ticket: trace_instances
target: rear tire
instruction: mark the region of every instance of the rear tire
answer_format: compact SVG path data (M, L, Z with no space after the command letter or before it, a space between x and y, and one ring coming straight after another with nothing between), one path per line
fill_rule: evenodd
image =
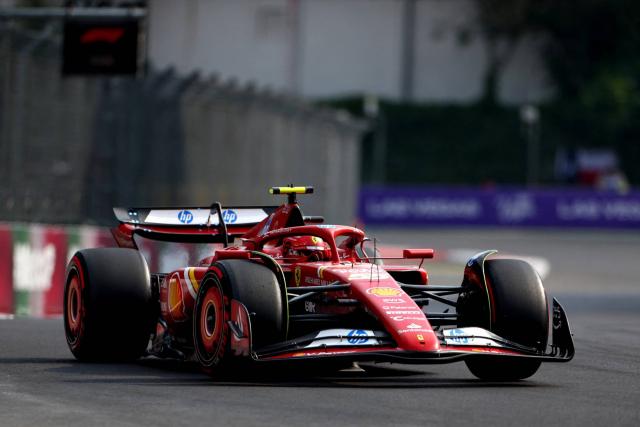
M460 295L457 308L460 321L459 327L476 326L484 328L502 337L521 345L544 351L547 343L549 319L546 295L539 276L528 263L520 260L506 259L495 259L485 261L484 267L489 296L481 283L468 283L468 290ZM483 380L502 381L521 380L532 376L539 368L541 360L513 357L490 357L476 356L465 361L473 375Z
M137 359L145 353L157 315L157 308L152 297L150 278L146 261L137 250L120 248L98 248L78 251L68 265L64 296L64 317L65 333L68 345L74 356L80 361L121 361Z
M282 292L276 276L270 269L260 264L243 260L224 260L214 264L212 269L204 278L200 286L194 310L194 344L198 360L205 371L212 375L218 375L222 369L234 360L230 351L230 329L228 322L231 318L230 308L232 298L244 304L250 315L252 335L252 348L255 349L284 340L286 333L286 308L283 304Z

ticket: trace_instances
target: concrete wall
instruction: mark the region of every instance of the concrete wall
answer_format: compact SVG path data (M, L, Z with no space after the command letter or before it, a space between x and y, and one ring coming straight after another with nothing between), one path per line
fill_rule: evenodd
M288 44L290 39L286 0L235 1L201 0L184 1L163 0L150 2L149 43L149 56L157 67L174 66L179 72L188 73L194 70L219 73L225 77L234 77L242 81L255 80L278 89L284 88L288 85L287 56L290 51Z
M268 195L269 186L290 184L315 185L317 193L301 200L308 214L325 215L333 223L349 223L354 221L360 174L360 142L365 126L344 113L319 107L290 96L210 76L180 75L171 69L159 70L151 67L143 78L60 77L60 47L50 40L38 42L38 49L24 50L34 43L32 36L17 30L5 30L0 39L0 180L7 185L0 186L0 221L109 224L113 222L112 206L209 206L214 200L229 205L281 204L282 198Z
M355 93L371 93L394 99L404 98L430 102L472 102L480 96L487 59L485 46L474 20L475 0L416 0L414 9L406 0L263 0L246 1L224 0L198 0L179 2L168 0L150 0L150 16L149 59L158 67L173 66L185 73L195 70L211 72L310 97L338 96ZM536 101L548 97L551 93L537 49L537 40L528 38L521 42L507 67L501 83L499 96L504 102L513 104ZM415 21L413 37L407 32L410 19ZM465 31L472 36L467 39L459 37Z
M400 88L402 29L402 3L395 1L357 0L346 1L336 0L319 1L301 1L301 40L302 62L301 67L302 95L314 97L324 97L348 93L375 93L382 96L394 98L398 96Z

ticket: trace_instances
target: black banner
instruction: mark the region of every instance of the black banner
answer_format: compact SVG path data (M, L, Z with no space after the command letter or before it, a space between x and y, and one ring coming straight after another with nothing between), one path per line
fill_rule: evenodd
M138 20L131 18L70 18L65 21L63 52L63 75L112 75L135 74L137 70L138 57Z

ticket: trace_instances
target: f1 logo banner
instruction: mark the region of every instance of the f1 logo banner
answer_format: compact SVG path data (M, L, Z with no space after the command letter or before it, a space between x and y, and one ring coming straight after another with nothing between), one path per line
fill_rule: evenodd
M63 52L63 75L91 75L136 74L138 59L138 21L134 18L104 18L96 19L68 18L65 22Z

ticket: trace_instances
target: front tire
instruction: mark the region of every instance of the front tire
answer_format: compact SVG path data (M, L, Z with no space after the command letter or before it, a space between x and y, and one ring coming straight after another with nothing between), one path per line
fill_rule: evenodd
M543 352L547 345L549 319L546 295L539 276L529 264L521 260L507 259L494 259L485 261L484 266L486 285L479 283L466 283L467 290L460 295L457 309L461 327L470 326L481 327L513 342ZM475 356L465 361L471 372L480 379L494 381L508 381L524 379L534 375L542 361L523 357L492 357Z
M150 278L146 262L138 250L119 248L97 248L78 251L69 262L64 295L64 320L66 340L73 355L80 361L120 361L137 359L144 354L157 316L157 310L152 297Z

